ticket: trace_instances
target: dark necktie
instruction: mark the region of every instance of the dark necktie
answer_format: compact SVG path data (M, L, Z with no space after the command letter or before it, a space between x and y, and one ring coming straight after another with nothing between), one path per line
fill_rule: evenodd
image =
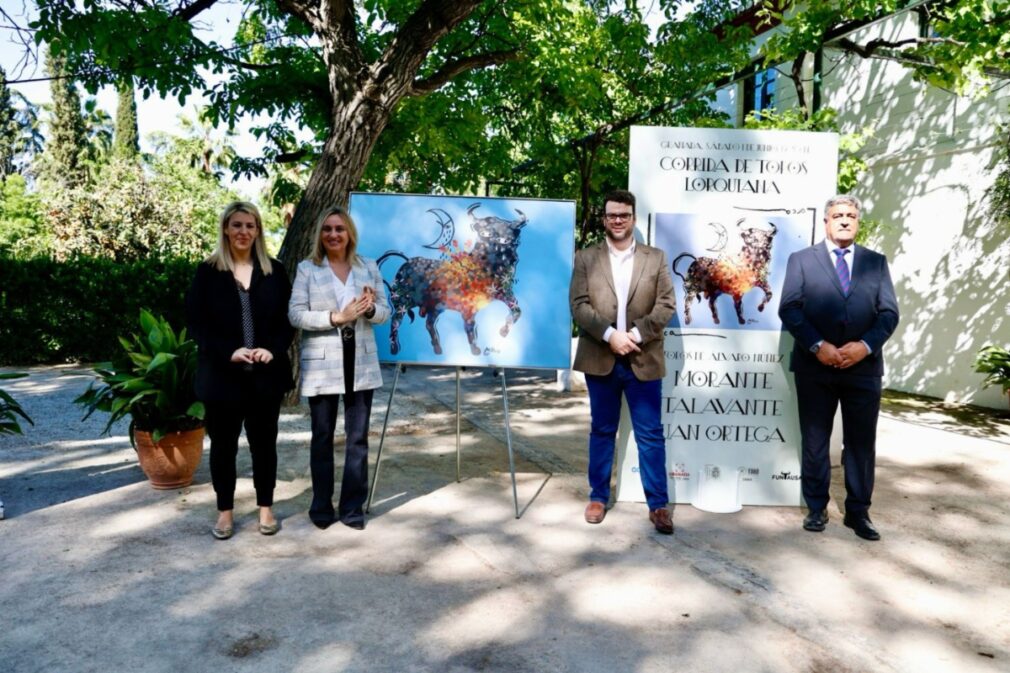
M845 261L845 255L851 252L847 249L843 249L840 248L832 250L837 257L835 267L844 294L848 296L850 289L850 275L848 266Z

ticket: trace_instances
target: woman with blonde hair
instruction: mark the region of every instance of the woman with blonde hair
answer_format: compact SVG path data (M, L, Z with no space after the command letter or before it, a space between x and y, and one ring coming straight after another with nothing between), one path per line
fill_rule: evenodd
M259 512L259 533L272 536L280 527L272 511L277 462L276 443L280 405L285 392L293 387L287 353L294 332L285 316L291 288L283 265L268 256L263 238L262 219L256 207L243 201L229 204L221 214L217 249L198 267L186 300L187 321L190 334L198 344L197 397L205 403L207 432L211 440L210 465L219 514L211 535L222 540L230 538L234 530L234 497L238 440L244 424L252 458L254 484Z
M310 457L313 497L308 516L318 528L326 529L335 519L354 529L364 529L363 508L367 495L368 430L373 392L382 385L373 326L389 319L390 311L381 275L374 261L356 254L358 233L353 220L344 208L332 207L320 214L314 230L312 256L299 264L287 313L291 323L302 330L301 353L301 391L309 400L312 431ZM342 397L344 406L345 457L341 489L336 517L332 502L334 487L334 435L339 401Z

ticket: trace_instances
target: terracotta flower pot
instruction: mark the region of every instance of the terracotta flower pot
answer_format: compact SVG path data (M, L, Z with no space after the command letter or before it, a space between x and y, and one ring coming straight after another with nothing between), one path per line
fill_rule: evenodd
M194 474L201 461L204 433L204 428L168 433L156 445L152 440L151 433L139 430L134 431L136 448L141 467L155 489L173 489L187 486L192 482Z

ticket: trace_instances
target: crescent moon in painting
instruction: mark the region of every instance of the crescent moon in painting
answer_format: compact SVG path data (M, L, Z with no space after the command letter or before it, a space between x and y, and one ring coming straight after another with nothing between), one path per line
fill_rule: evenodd
M439 236L432 243L422 246L429 249L439 250L450 245L454 235L454 224L452 219L447 212L441 209L429 209L428 212L434 214L437 222L441 228Z
M718 238L714 245L706 249L712 252L719 252L726 248L728 237L727 232L724 226L717 222L711 222L707 224L716 231Z

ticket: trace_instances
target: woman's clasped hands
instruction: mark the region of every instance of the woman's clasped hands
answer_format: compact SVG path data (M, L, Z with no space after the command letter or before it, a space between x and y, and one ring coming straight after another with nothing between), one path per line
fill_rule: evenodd
M231 356L231 362L236 363L246 363L250 364L259 363L267 364L273 360L273 355L269 350L262 348L246 348L242 347L235 350Z
M375 292L371 287L365 286L360 296L356 298L339 311L330 311L330 321L334 326L354 322L357 318L368 314L374 310L375 304Z

